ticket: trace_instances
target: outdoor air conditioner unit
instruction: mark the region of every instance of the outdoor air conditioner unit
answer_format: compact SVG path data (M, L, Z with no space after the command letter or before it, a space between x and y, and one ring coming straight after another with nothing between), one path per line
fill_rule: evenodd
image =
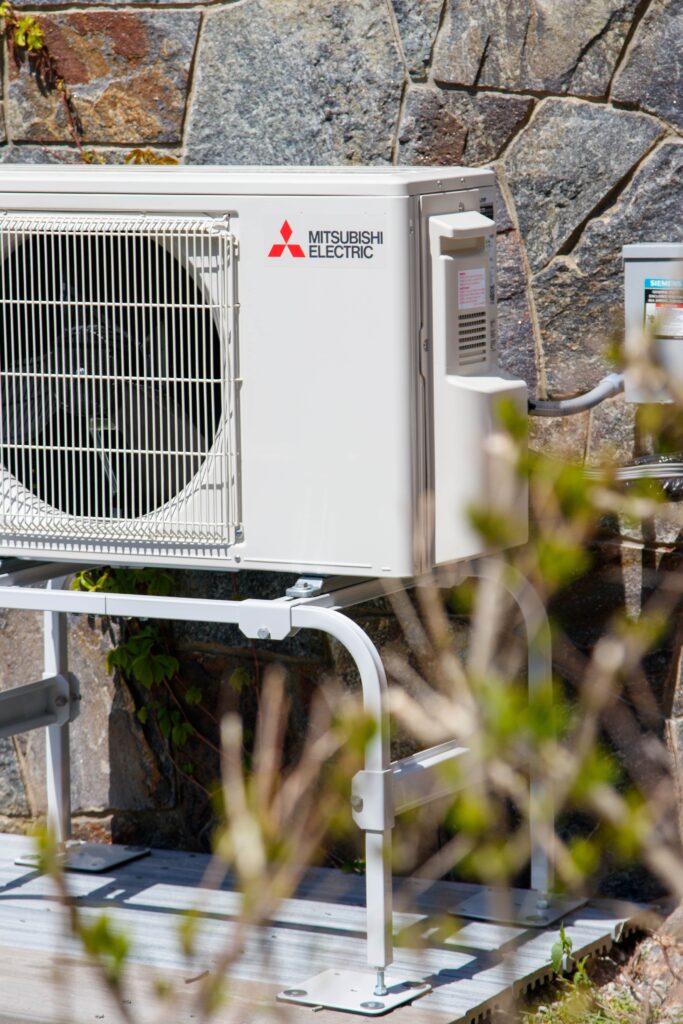
M412 577L437 565L480 555L483 544L468 520L472 504L506 514L522 542L526 527L526 497L495 441L499 400L510 399L526 411L526 385L499 372L496 359L494 176L489 170L4 166L0 167L0 404L0 556L121 564L263 569L368 576Z

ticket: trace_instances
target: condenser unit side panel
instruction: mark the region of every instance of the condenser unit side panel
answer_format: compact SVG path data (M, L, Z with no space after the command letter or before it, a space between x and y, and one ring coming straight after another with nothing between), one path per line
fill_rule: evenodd
M312 569L329 572L395 576L412 574L414 480L412 448L416 441L414 405L416 347L409 197L291 197L240 197L233 225L239 239L241 470L244 540L234 548L244 567Z

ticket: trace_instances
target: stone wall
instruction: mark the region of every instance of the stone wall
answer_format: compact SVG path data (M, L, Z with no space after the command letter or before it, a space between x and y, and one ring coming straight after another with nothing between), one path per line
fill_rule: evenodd
M83 128L83 142L108 161L119 162L132 147L150 147L186 162L236 164L310 163L491 164L499 174L500 333L503 362L541 393L565 394L593 385L606 370L605 345L622 317L620 249L625 242L683 240L683 6L679 0L222 0L212 3L82 0L77 9L53 0L34 0L26 8L42 18L47 41L72 91ZM158 744L128 714L136 696L110 682L103 667L106 636L74 622L71 639L77 669L88 681L85 713L74 729L76 767L75 806L84 827L188 844L198 837L193 797ZM1 161L76 161L62 105L54 94L42 95L28 71L9 60L5 66ZM589 414L535 425L535 443L570 457L595 459L606 445L627 459L637 443L633 410L617 398ZM0 744L0 825L17 828L42 808L38 737ZM225 631L184 633L186 668L220 684L240 661L242 640ZM619 591L637 610L644 566L678 545L676 533L635 534L623 539L616 569L612 554L605 563L623 576ZM7 686L32 677L37 620L18 614L0 621L0 685ZM321 643L285 651L306 687L321 665L334 666L334 652ZM373 622L381 640L396 633L390 615L375 608ZM279 593L283 580L259 581Z

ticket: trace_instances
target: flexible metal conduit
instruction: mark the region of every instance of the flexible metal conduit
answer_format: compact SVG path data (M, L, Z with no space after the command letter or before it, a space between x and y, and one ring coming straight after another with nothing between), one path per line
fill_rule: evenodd
M550 400L530 399L528 405L529 415L540 417L561 417L573 415L586 411L596 406L605 400L618 394L624 390L624 378L622 373L612 373L603 378L593 389L582 395L567 399Z
M647 479L656 480L683 480L683 461L673 461L669 462L664 459L661 461L639 464L637 463L618 467L613 470L610 466L605 470L599 468L586 470L586 476L590 479L600 480L608 476L619 482L628 482Z

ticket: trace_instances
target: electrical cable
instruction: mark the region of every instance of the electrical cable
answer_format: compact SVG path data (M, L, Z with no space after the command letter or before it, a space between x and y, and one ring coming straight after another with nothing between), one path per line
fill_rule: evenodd
M612 373L603 378L595 387L586 393L572 398L553 400L529 399L528 410L530 416L543 417L563 417L577 414L593 408L607 399L615 396L624 390L624 378L622 373Z
M645 456L628 465L618 467L611 471L611 478L615 482L627 485L642 480L661 481L664 494L672 502L683 501L683 452L678 454ZM594 388L584 394L568 399L548 400L530 399L528 405L529 416L541 417L563 417L577 414L593 408L608 399L624 391L624 375L619 373L612 373L603 378ZM606 475L603 470L589 468L586 472L589 479L600 480Z
M627 486L635 481L644 480L661 481L662 490L670 502L683 501L683 453L679 453L666 455L645 456L629 465L617 467L607 472L615 482L622 483ZM586 471L589 479L598 480L608 474L598 469L590 469Z

